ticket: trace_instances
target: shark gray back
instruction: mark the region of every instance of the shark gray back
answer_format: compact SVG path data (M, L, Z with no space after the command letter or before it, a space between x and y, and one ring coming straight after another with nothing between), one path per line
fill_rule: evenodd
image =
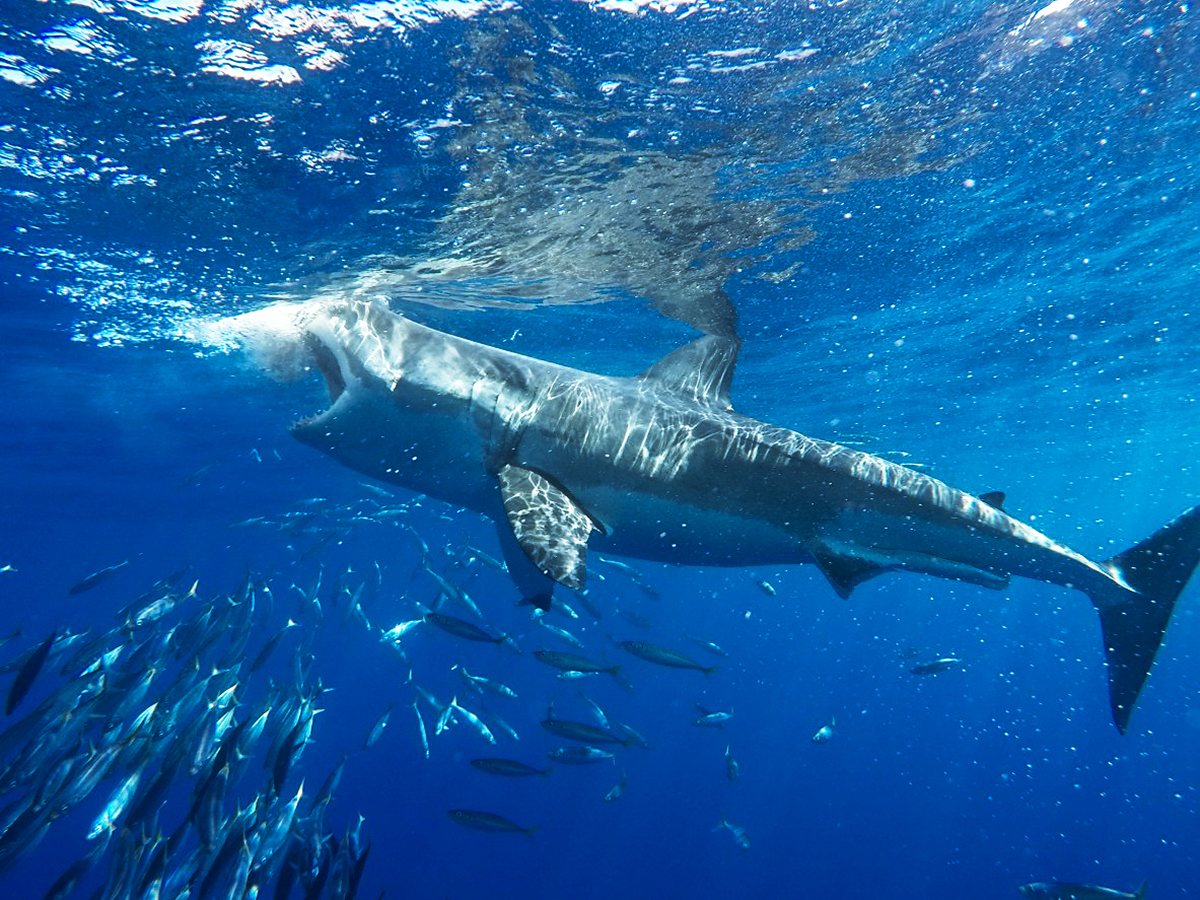
M897 463L739 415L730 404L730 386L738 352L736 339L707 336L677 350L635 378L604 377L482 345L417 324L374 302L316 299L302 304L281 304L224 322L225 331L240 335L268 371L286 381L316 369L326 381L330 407L292 426L295 437L359 471L481 512L504 524L499 530L510 573L525 599L546 607L555 583L577 590L585 584L589 547L637 558L706 565L815 563L841 597L885 571L912 571L1001 589L1016 575L1078 589L1089 595L1101 618L1114 721L1124 732L1179 595L1200 560L1200 507L1191 509L1144 541L1108 561L1094 562L1006 514L1001 495L973 496Z

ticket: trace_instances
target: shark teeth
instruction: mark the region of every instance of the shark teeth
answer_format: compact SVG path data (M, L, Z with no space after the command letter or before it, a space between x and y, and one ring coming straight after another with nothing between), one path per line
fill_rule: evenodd
M319 340L310 340L309 347L315 366L324 379L326 388L328 392L330 405L336 402L346 388L346 382L337 356L331 348Z
M311 358L312 365L322 377L328 396L328 405L323 409L294 421L291 426L293 429L313 425L333 407L346 390L346 382L336 353L326 344L310 334L306 342Z

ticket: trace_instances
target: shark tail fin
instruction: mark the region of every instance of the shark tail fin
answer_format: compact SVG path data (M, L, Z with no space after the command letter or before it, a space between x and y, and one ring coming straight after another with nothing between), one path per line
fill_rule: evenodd
M1133 895L1134 900L1145 900L1148 887L1148 880L1144 880L1134 892Z
M1184 513L1141 542L1109 560L1106 566L1132 589L1133 593L1122 592L1118 595L1091 596L1100 616L1109 676L1110 700L1114 721L1122 735L1126 732L1131 712L1150 670L1171 616L1176 601L1200 560L1200 505Z

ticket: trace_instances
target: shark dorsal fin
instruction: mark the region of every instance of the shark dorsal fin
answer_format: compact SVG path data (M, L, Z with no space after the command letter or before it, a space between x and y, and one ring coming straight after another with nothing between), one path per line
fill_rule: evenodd
M1006 496L1005 492L995 491L981 493L977 498L997 510L1003 511L1003 506Z
M670 353L639 376L642 381L653 385L658 389L680 394L698 403L711 405L730 410L730 386L741 342L734 338L707 335Z

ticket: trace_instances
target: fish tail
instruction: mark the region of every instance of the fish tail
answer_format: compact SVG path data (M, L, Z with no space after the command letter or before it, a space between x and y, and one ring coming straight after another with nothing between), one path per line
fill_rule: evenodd
M1090 595L1100 617L1108 669L1111 707L1115 723L1122 734L1126 733L1130 715L1148 675L1170 619L1176 601L1200 560L1200 506L1196 506L1165 525L1148 538L1107 561L1107 567L1116 579L1125 583L1131 590L1098 590Z
M620 673L621 666L617 665L606 671L615 678L614 679L618 685L625 691L632 694L634 690L633 684Z
M711 677L714 673L718 671L719 666L712 666L710 667L701 667L701 671L703 672L706 677Z
M1148 887L1148 880L1144 880L1134 892L1133 895L1134 900L1143 900L1145 899Z

